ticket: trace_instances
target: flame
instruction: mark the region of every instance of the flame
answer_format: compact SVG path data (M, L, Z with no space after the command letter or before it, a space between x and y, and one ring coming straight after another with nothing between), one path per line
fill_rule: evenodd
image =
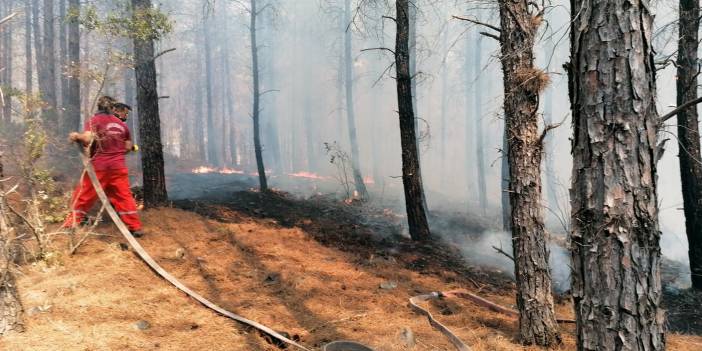
M288 173L289 176L294 177L306 178L311 179L323 180L330 179L327 177L321 176L314 173L303 171L302 172L292 173Z

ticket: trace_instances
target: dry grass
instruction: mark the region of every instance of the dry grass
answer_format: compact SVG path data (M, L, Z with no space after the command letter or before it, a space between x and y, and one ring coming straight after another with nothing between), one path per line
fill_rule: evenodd
M454 350L444 337L429 326L425 319L413 313L407 305L407 298L417 293L466 287L448 282L450 274L423 274L403 268L394 261L380 258L370 259L322 245L298 227L284 228L269 220L256 219L239 214L240 219L232 223L220 223L183 210L164 209L145 213L147 235L142 241L145 247L162 265L185 283L226 308L280 330L299 335L305 345L319 347L330 340L351 339L365 343L380 351L409 350L399 339L403 328L411 328L418 344L410 350ZM0 341L3 350L276 350L257 334L207 310L155 276L132 252L119 250L117 236L91 240L73 257L62 257L60 266L50 267L39 265L27 267L19 282L26 310L39 306L51 306L48 311L27 316L27 332L8 335ZM449 300L426 305L475 350L539 350L535 347L524 348L515 343L516 321L509 317L497 315L464 301ZM671 335L668 349L685 351L698 350L702 347L702 337ZM554 350L574 350L573 327L566 327L563 332L564 344ZM510 295L495 295L482 292L484 296L509 307L513 302ZM143 318L153 326L145 331L136 330L132 325ZM379 290L380 282L395 280L399 286L393 290ZM558 305L559 314L567 317L571 313L569 305ZM182 259L175 256L180 247L186 254ZM107 225L103 231L114 233Z

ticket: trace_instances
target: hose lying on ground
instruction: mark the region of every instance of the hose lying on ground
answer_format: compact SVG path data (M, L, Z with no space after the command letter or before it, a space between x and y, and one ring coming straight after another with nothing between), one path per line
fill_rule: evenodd
M79 145L80 152L84 167L95 190L102 204L121 233L129 243L142 260L158 274L180 290L207 307L222 315L263 332L280 341L293 346L301 350L307 351L311 350L286 337L266 326L233 313L219 306L200 295L186 286L165 270L149 255L132 235L117 213L112 206L99 182L96 174L87 155L83 152L83 148Z

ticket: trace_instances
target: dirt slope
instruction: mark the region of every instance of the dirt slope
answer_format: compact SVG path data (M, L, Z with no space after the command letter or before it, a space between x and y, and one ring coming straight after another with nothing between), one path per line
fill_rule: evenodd
M443 336L407 307L407 298L418 293L456 288L482 289L479 294L508 307L514 301L509 290L500 295L483 282L470 283L453 272L432 270L428 275L407 267L402 256L380 256L336 248L295 225L281 225L277 219L254 217L235 209L220 208L220 220L209 219L193 212L176 209L160 209L145 213L144 218L147 236L140 241L158 262L188 285L227 309L301 338L302 344L318 347L331 340L348 339L360 341L379 350L454 350ZM278 350L258 334L204 308L157 277L130 251L121 250L118 244L123 241L110 225L104 225L101 231L113 235L89 240L74 257L59 257L60 264L49 267L42 263L25 268L19 282L25 309L34 312L27 317L27 332L8 335L0 340L1 350ZM463 301L442 301L428 307L475 350L533 350L515 344L516 321L510 317L500 316ZM669 350L702 350L702 337L670 335ZM573 327L564 327L564 343L558 350L573 350ZM417 345L409 347L402 337L403 329L411 330ZM143 331L133 327L138 320L147 320L152 327ZM386 290L379 287L385 281L397 281L397 288ZM570 306L558 305L559 314L568 317Z

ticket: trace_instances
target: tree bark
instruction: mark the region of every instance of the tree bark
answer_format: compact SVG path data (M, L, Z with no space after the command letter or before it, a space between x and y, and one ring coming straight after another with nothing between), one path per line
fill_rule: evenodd
M167 200L163 153L163 146L161 140L161 134L156 71L154 59L154 49L153 38L149 37L143 38L133 37L138 110L140 114L139 125L141 139L144 205L148 207L154 207L164 204ZM151 0L132 0L132 4L135 15L140 11L144 11L152 7Z
M544 228L542 203L541 170L542 147L538 124L538 112L539 94L546 83L545 73L535 68L533 48L541 14L532 14L527 1L500 0L499 4L501 27L501 60L503 73L504 95L505 130L507 141L507 159L509 163L509 192L511 212L511 227L517 291L517 306L519 313L519 330L521 343L548 346L561 342L554 310L549 262L549 250Z
M679 144L680 171L686 223L686 230L689 247L689 256L692 286L698 290L702 290L702 163L702 156L700 152L700 140L697 105L678 112L677 117L678 125L677 132ZM700 6L698 1L690 0L679 0L679 25L676 87L677 91L677 104L681 105L698 97L697 91L699 70L698 63L698 38Z
M660 274L660 239L656 187L656 150L658 118L655 102L655 69L651 44L653 17L646 2L595 0L591 1L573 0L571 8L580 10L572 12L570 83L573 135L573 166L571 195L572 213L572 290L575 308L578 350L661 350L665 349L664 312L660 306L661 289Z
M408 43L409 65L411 83L412 99L412 108L414 116L415 144L416 144L418 164L418 172L419 183L423 185L423 179L421 173L421 148L420 142L421 137L418 114L419 116L417 78L417 26L419 0L415 0L409 4L408 27ZM420 188L422 205L426 214L428 211L427 199L422 185Z
M80 29L78 19L72 17L68 22L68 54L67 71L69 73L66 80L66 87L63 103L66 109L63 119L66 126L65 131L80 130L81 124L81 115L80 76ZM76 16L80 14L80 0L69 0L69 14Z
M409 38L409 0L396 0L396 20L397 26L395 52L395 60L398 104L402 154L402 172L406 207L410 236L415 240L428 240L431 236L424 205L423 196L424 192L422 186L415 125L415 119L412 102L412 79L410 75Z
M58 51L59 49L58 58L58 73L60 85L60 104L64 109L66 106L66 96L68 88L67 72L68 52L67 25L67 0L58 1L59 6L58 23L59 34L58 35ZM59 113L61 121L63 121L63 113Z
M345 0L344 5L344 23L346 26L344 36L345 80L345 89L347 120L347 124L351 149L351 161L355 187L360 199L368 199L368 194L360 168L360 154L357 136L354 105L353 86L354 72L353 74L352 43L351 29L349 25L351 18L351 0Z
M250 33L252 57L253 94L253 109L252 114L253 118L254 140L255 155L259 179L260 191L268 191L268 187L263 158L261 141L260 123L259 119L260 113L259 69L258 64L258 50L256 36L256 22L258 14L256 4L256 0L250 0L251 5L250 22Z

